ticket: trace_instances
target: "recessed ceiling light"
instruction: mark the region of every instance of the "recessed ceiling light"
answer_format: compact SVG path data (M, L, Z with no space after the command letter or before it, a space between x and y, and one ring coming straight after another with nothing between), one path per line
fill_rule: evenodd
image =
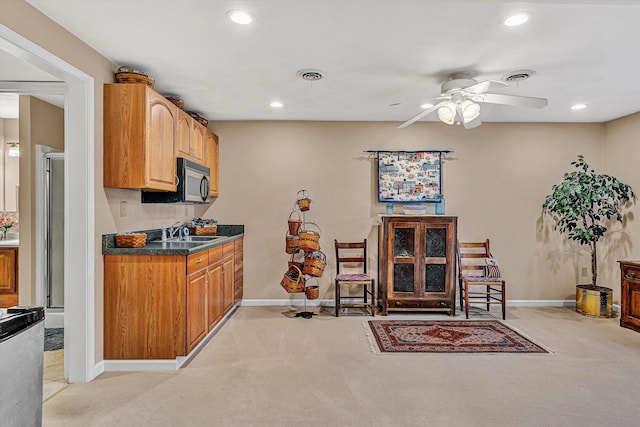
M274 108L279 108L283 107L283 103L279 101L274 101L270 103L270 106Z
M228 19L237 24L246 25L251 24L254 20L254 16L249 13L245 11L239 10L229 10L226 15Z
M425 103L420 106L420 108L425 109L433 107L433 104L431 103Z
M581 110L586 108L588 107L584 104L575 104L570 108L573 110Z
M518 26L524 24L529 19L528 15L524 14L516 14L509 17L504 21L504 25L511 27L516 26Z

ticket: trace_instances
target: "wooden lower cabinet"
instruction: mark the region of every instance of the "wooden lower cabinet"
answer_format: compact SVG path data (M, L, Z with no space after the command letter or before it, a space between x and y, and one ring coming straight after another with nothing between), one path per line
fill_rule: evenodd
M0 248L0 308L5 308L18 305L18 248Z
M223 285L223 305L224 311L229 310L234 304L234 290L235 274L234 257L235 249L234 242L228 242L223 247L223 259L222 263Z
M174 359L178 356L184 356L191 352L235 304L234 293L234 240L225 244L187 256L171 255L105 255L104 294L104 352L106 360L153 359Z
M640 261L620 262L621 272L621 307L620 326L640 332Z
M242 299L243 295L243 239L241 238L236 240L235 239L234 260L234 267L235 271L234 276L234 302L236 303Z
M186 286L186 314L187 336L187 353L189 353L204 337L208 332L207 311L208 282L207 284L207 273L206 268L195 273L189 275Z

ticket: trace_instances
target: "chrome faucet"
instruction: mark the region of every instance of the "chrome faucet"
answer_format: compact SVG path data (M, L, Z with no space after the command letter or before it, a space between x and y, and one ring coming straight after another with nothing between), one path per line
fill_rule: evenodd
M185 240L185 237L189 235L189 231L186 225L184 224L179 225L179 226L174 228L175 224L169 228L168 233L168 238L173 238L177 231L179 238L179 240Z
M162 235L161 239L163 240L167 240L167 238L173 238L176 232L180 230L184 227L173 228L182 223L178 221L167 228L163 226L162 229ZM182 238L182 231L180 231L180 235L179 233L180 238Z

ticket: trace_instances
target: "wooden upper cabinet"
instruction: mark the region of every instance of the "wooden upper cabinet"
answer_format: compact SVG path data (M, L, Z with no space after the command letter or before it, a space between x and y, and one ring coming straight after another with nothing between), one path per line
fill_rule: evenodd
M219 144L217 135L207 129L206 133L205 156L205 165L210 168L210 197L216 197L219 195L218 189L219 185Z
M206 128L196 121L187 113L178 108L177 115L175 153L176 157L182 157L196 162L201 164L205 163L204 155L205 135Z
M147 189L176 191L176 160L174 148L174 142L176 138L177 107L145 84L123 84L108 84L104 86L104 187Z
M177 126L175 150L176 152L176 157L181 157L191 159L191 139L193 119L186 113L178 108L177 113Z
M199 123L193 120L193 124L191 138L191 144L192 160L196 162L201 164L205 164L205 136L206 128Z

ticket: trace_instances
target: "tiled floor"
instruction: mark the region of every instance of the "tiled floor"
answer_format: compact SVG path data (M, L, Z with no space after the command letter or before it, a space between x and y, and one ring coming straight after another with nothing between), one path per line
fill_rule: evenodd
M43 402L45 402L69 385L64 376L64 349L51 351L44 352L43 392Z

